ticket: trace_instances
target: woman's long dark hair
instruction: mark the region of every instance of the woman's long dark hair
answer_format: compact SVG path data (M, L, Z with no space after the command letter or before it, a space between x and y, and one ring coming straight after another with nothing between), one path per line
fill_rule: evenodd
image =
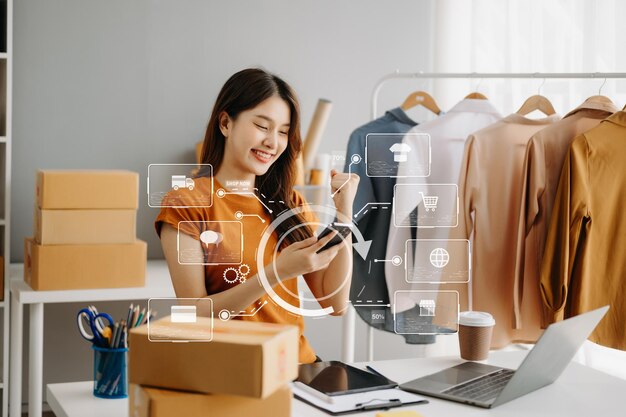
M265 195L264 202L273 211L270 215L273 221L286 207L278 201L283 201L289 210L295 208L293 197L293 188L296 177L296 161L302 146L300 131L300 113L298 101L294 92L288 84L277 76L257 68L249 68L236 73L229 78L220 91L211 114L206 132L202 150L202 164L212 164L214 174L219 169L223 160L225 147L225 139L219 127L219 118L223 111L234 121L241 112L255 107L266 99L276 95L285 101L290 109L290 122L287 147L264 175L256 177L255 186L260 194ZM312 228L303 226L295 227L307 221L301 213L289 217L275 228L279 238L290 229L294 228L284 240L283 246L312 236ZM199 176L208 175L206 171L200 170Z

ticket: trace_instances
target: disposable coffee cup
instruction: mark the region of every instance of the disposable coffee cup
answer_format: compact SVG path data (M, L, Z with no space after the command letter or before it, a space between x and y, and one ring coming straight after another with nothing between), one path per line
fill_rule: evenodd
M495 324L495 320L491 314L485 312L471 311L459 313L459 341L461 358L471 361L479 361L487 359L489 351L493 329Z

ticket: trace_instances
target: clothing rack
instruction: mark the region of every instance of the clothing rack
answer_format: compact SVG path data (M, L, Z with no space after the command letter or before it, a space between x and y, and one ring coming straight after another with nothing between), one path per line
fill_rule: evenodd
M377 111L378 97L381 90L384 85L391 80L406 79L536 79L540 80L553 79L594 79L606 81L608 79L626 79L626 73L604 72L582 73L482 73L473 72L467 73L445 73L427 72L405 73L396 70L395 72L383 76L376 84L373 91L371 101L371 117L373 121L377 116ZM354 362L355 338L355 330L356 316L354 308L348 308L343 323L342 361L347 362ZM366 332L367 337L366 352L366 361L373 361L373 327L368 325Z
M371 111L372 119L376 119L378 96L384 84L391 80L404 79L540 79L597 79L601 80L614 79L626 79L626 73L606 73L602 72L586 73L483 73L478 73L474 72L468 73L427 73L423 72L411 73L403 73L396 71L381 78L376 84L372 94L371 105Z

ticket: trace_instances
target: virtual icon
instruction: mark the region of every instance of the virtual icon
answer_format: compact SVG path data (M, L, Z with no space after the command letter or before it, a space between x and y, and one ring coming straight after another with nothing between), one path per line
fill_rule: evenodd
M171 322L176 323L196 323L196 306L171 306Z
M394 155L394 162L406 162L408 159L408 154L411 150L410 146L404 143L394 143L389 149Z
M231 314L228 310L224 309L218 313L218 317L223 321L227 321L231 318Z
M194 179L190 178L189 178L184 175L172 175L171 178L171 186L174 190L178 190L180 188L186 188L190 191L194 189L195 185Z
M385 322L385 310L373 310L371 313L371 319L372 323L379 324L384 324Z
M232 284L238 281L240 281L241 277L239 273L237 268L229 267L224 270L223 275L224 281L227 283Z
M223 240L223 235L220 233L210 230L209 230L202 232L200 235L200 239L206 246L208 250L209 245L212 244L219 245Z
M424 299L419 301L420 316L435 316L435 311L436 305L434 300L432 300Z
M427 196L422 192L420 192L425 209L427 212L431 210L436 212L439 197L437 196Z
M437 268L444 268L448 263L450 259L448 251L442 248L436 248L430 252L430 261L431 265Z

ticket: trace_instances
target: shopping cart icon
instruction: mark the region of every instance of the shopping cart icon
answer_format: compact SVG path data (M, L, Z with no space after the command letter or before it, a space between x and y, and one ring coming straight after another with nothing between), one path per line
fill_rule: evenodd
M420 192L424 206L427 212L431 210L434 212L437 208L438 200L438 196L427 196L422 192Z

